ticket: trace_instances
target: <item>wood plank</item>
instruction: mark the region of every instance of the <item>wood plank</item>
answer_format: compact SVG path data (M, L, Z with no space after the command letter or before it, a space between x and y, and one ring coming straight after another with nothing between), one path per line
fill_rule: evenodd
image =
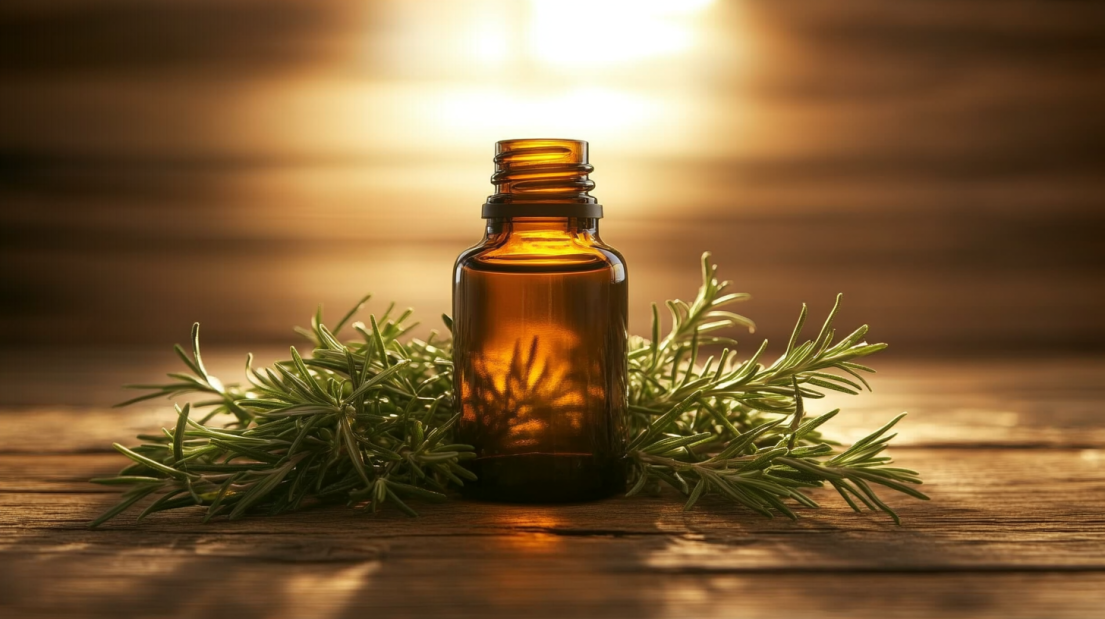
M1105 576L1098 574L861 574L753 574L741 575L625 573L599 565L564 571L535 555L504 569L488 571L484 563L407 561L401 570L388 570L375 563L277 563L260 560L197 558L160 563L137 554L90 557L77 564L61 557L13 558L0 567L0 610L12 617L96 617L143 616L235 618L272 617L437 617L634 618L777 618L781 616L838 618L929 617L1010 619L1021 618L1085 619L1098 616L1105 599Z
M100 454L0 457L0 609L15 616L141 614L157 608L215 616L295 616L310 607L314 616L339 616L371 611L374 616L526 616L757 617L785 611L806 616L869 616L1088 617L1105 597L1105 451L1101 450L1020 450L898 449L900 463L923 470L933 502L894 500L907 522L900 529L881 516L852 514L827 493L818 493L826 508L794 522L762 518L714 500L685 515L671 497L622 499L563 506L515 506L459 501L437 506L420 506L424 516L413 520L393 512L360 516L339 505L276 517L200 525L196 510L157 515L137 526L127 516L95 532L83 525L112 500L106 495L77 493L80 477L114 469L119 459Z
M295 563L231 559L156 560L136 552L117 556L10 558L0 568L0 612L6 616L93 617L143 616L232 618L333 617L551 618L712 618L773 619L790 616L846 619L896 617L905 618L1084 619L1098 616L1105 601L1105 575L1058 573L958 574L681 574L625 573L600 564L565 573L536 553L505 568L489 570L486 562L407 560L391 571L376 563Z
M118 494L118 489L92 484L87 481L93 477L112 475L126 465L126 461L114 453L70 454L57 455L53 454L18 455L0 454L0 493L51 493L68 494L95 493Z
M886 494L907 523L900 529L882 514L852 514L831 491L814 492L824 509L803 511L800 521L764 518L720 501L705 501L700 509L685 514L677 497L617 498L594 503L560 506L501 505L458 500L444 505L419 505L422 517L411 520L392 510L376 515L359 514L337 505L270 518L200 524L198 509L159 514L136 526L131 514L90 533L84 525L114 501L114 497L84 493L80 478L114 471L123 460L99 455L44 456L0 456L0 545L5 553L77 552L121 552L133 547L157 548L167 539L175 540L173 552L202 553L209 544L232 556L248 556L256 546L262 554L295 562L305 547L318 544L317 553L366 558L393 552L427 553L439 547L463 557L498 544L500 555L510 555L513 542L554 537L567 548L561 558L567 565L594 549L596 556L648 552L647 568L664 571L837 570L1105 570L1105 450L1009 450L898 449L899 463L922 471L931 503Z
M1105 401L1105 358L1094 356L1042 356L1028 359L1017 357L978 359L906 360L892 346L887 359L871 358L871 365L879 371L869 380L874 391L856 396L831 393L823 400L813 403L815 412L840 407L844 412L833 421L832 437L847 443L857 440L898 412L909 412L895 444L915 446L948 446L1099 447L1105 445L1105 418L1100 412Z

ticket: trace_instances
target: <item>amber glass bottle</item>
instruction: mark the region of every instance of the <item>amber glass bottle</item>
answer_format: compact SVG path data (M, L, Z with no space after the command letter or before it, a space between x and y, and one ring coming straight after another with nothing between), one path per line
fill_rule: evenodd
M465 463L480 479L465 486L467 496L494 500L532 502L574 501L600 498L625 489L623 417L626 409L627 275L624 258L597 236L602 208L591 195L586 141L553 139L527 139L498 142L492 181L498 191L483 206L487 232L480 243L460 254L455 267L453 295L455 387L461 417L457 427L458 441L473 445L478 457Z

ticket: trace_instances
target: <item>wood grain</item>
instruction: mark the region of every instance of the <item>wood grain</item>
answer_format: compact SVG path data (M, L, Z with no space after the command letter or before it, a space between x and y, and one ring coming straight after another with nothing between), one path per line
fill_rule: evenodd
M120 464L119 457L97 454L58 456L7 455L0 458L0 580L9 589L0 606L21 614L144 612L163 607L179 609L172 617L194 613L269 615L318 604L318 612L338 616L370 609L380 616L454 616L575 613L586 616L764 616L778 607L815 616L921 616L938 611L953 616L1077 616L1099 600L1105 567L1105 450L1021 450L898 449L900 463L924 471L932 503L893 499L907 523L900 528L875 514L853 514L827 492L815 493L826 507L817 513L806 510L798 522L765 519L714 500L685 515L671 497L620 499L568 506L512 506L459 501L441 506L419 506L424 515L414 520L392 512L363 516L339 506L247 521L199 524L197 510L157 515L137 526L126 516L97 531L83 526L114 498L80 481L86 475L108 473Z
M114 492L85 480L117 471L125 462L107 446L172 421L172 411L161 402L122 410L103 407L121 396L119 382L153 380L176 364L169 355L152 351L71 351L0 361L0 614L16 616L99 616L160 614L171 617L414 616L776 617L780 614L814 617L1094 617L1105 598L1105 419L1097 413L1105 399L1101 357L1051 357L1029 364L1013 359L876 363L875 393L809 402L812 413L843 404L846 412L834 421L835 434L845 442L876 427L904 407L912 411L892 452L900 464L921 471L930 503L886 495L906 521L900 528L880 514L854 514L830 491L813 492L823 510L801 510L800 521L769 520L710 498L686 514L675 496L620 498L580 505L522 506L455 501L445 505L418 505L422 517L413 520L394 512L358 514L342 506L326 506L277 517L200 524L198 509L158 514L137 525L130 513L93 532L85 525L115 500ZM205 357L210 371L228 377L240 372L240 355L214 350ZM55 371L70 376L64 391L54 388ZM262 361L281 352L262 349Z

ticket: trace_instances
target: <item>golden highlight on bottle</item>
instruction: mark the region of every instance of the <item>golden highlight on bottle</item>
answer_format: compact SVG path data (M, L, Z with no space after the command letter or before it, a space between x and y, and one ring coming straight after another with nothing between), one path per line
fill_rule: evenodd
M482 242L460 254L455 267L453 295L455 390L461 415L457 428L458 442L474 445L478 457L465 463L480 479L465 483L466 495L492 500L534 502L576 501L605 497L625 489L624 426L627 392L627 273L623 257L599 238L597 226L603 210L593 196L586 141L554 139L505 140L497 144L493 182L497 190L482 207L487 229Z

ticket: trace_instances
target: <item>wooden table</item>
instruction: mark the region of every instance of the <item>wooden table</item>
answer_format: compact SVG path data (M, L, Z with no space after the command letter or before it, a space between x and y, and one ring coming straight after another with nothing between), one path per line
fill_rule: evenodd
M910 410L893 453L902 465L922 471L931 503L891 496L905 523L899 528L881 514L853 514L830 492L815 493L825 509L803 512L799 522L765 519L740 508L709 500L685 515L674 497L617 498L590 504L535 507L458 502L421 507L418 520L392 512L361 516L337 505L284 516L200 524L196 510L157 515L136 527L130 514L92 532L84 525L115 499L111 492L83 480L119 469L123 461L109 446L172 419L163 404L120 411L105 406L119 397L116 384L157 377L169 355L89 352L5 355L0 376L0 616L319 617L996 617L1105 617L1105 358L1012 358L986 361L884 362L873 393L827 403L847 405L836 434L847 441L902 410ZM213 357L209 365L236 373L238 357ZM63 370L71 379L66 385L51 384L50 377Z

